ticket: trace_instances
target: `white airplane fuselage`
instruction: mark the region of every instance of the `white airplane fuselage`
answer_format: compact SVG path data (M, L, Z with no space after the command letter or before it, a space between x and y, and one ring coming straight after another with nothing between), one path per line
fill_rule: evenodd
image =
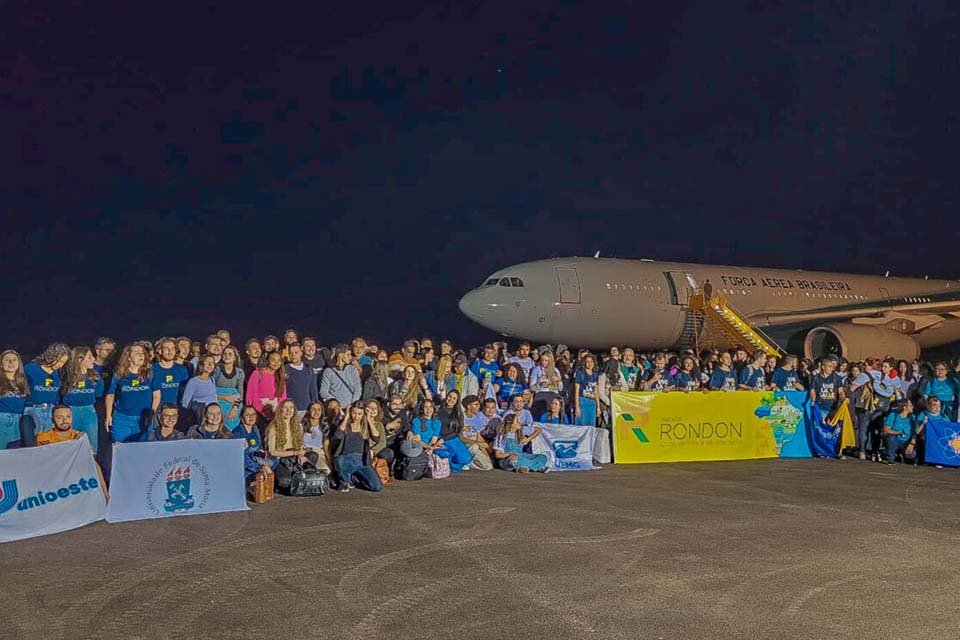
M509 337L524 338L535 342L599 348L622 344L650 350L692 346L691 339L703 329L687 307L688 297L698 291L722 295L741 316L776 339L783 346L793 352L811 330L829 325L829 345L816 343L850 357L869 355L908 357L913 348L936 346L960 339L960 281L900 278L833 273L599 258L557 258L514 265L495 272L479 287L467 293L460 301L460 310L478 324Z

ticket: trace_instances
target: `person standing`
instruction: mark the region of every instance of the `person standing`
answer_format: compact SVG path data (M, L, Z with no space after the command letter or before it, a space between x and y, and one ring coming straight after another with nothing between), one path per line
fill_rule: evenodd
M153 383L154 389L160 392L152 409L155 413L161 403L168 403L177 404L180 398L181 386L189 379L189 374L185 366L176 362L177 352L177 344L175 338L165 337L160 340L158 346L159 359L153 365Z
M320 383L319 397L325 402L331 399L336 399L342 407L347 407L360 400L362 389L359 372L352 364L353 354L345 344L339 344L334 349L333 355L334 365L324 369Z
M265 365L255 370L247 383L246 396L246 403L255 407L260 414L269 419L273 417L280 403L287 399L286 386L286 376L282 357L278 351L272 351L267 354Z
M294 401L297 411L298 420L302 420L310 403L319 401L318 385L315 372L303 362L303 350L299 343L295 342L287 345L288 362L284 365L287 383L287 396Z
M111 379L108 391L105 397L105 427L109 431L112 443L140 441L146 416L153 405L155 394L159 396L160 391L151 389L152 369L146 360L146 353L140 344L130 344L123 349L115 373Z
M29 384L25 375L22 360L18 352L11 350L7 350L0 353L0 449L5 449L11 443L21 440L20 422L25 408L25 401L29 394Z
M62 403L71 408L73 428L86 434L95 454L98 450L98 439L99 425L95 405L97 400L104 395L104 382L94 368L95 359L91 349L85 345L72 349L70 361L65 368Z
M24 370L30 389L30 394L26 400L24 414L33 417L35 433L40 433L53 427L51 413L53 407L59 403L61 383L60 371L70 358L70 350L68 346L62 343L54 343L49 345L31 362L25 365Z
M583 359L583 367L577 370L574 376L574 406L575 424L585 426L596 426L597 410L597 387L599 380L599 374L596 368L596 360L592 354L587 354Z
M220 363L213 375L218 401L222 409L226 428L233 431L240 425L240 415L244 394L245 373L240 367L240 356L236 346L230 345L223 350Z
M198 358L196 375L188 381L184 388L180 403L187 412L188 419L186 424L190 426L201 424L207 411L208 406L218 402L216 386L213 380L213 375L218 365L213 355L209 354L203 354Z

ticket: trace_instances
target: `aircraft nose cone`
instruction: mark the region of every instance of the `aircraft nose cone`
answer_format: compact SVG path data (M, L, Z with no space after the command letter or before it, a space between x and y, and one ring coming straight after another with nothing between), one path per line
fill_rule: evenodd
M461 298L458 305L461 312L472 320L477 321L481 320L483 306L478 299L478 294L474 291L469 292Z

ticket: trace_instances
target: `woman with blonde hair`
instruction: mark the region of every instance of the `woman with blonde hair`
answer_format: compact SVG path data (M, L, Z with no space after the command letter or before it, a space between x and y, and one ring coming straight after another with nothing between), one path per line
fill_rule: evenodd
M387 361L378 360L373 363L371 375L363 384L362 396L362 400L366 401L371 399L375 399L385 403L389 395L390 384L389 373L389 366Z
M318 454L317 468L329 474L329 425L325 423L324 418L325 409L323 403L314 400L307 407L301 422L304 435L304 445L306 449L314 451Z
M94 404L104 393L104 382L94 368L95 360L92 350L84 345L72 349L70 360L65 368L62 403L72 409L72 428L86 434L95 454L98 449L98 419Z
M20 423L25 407L25 400L29 394L29 384L25 375L21 356L15 350L5 350L0 355L0 449L5 449L9 443L21 440Z
M146 352L141 345L134 343L124 347L105 397L105 428L110 432L111 442L135 442L140 440L144 424L144 414L152 408L154 394L160 397L160 390L152 391L152 368L146 357Z
M356 484L364 489L375 492L381 491L383 486L379 476L371 464L371 448L379 439L382 431L377 424L368 420L366 416L366 411L361 401L350 405L345 418L331 435L330 449L333 457L339 491L346 492Z
M415 366L407 365L403 370L401 379L395 381L391 386L389 391L390 395L397 395L403 398L405 406L409 409L416 409L425 393L424 392L429 391L423 377Z
M452 371L452 358L448 355L444 355L439 358L433 371L426 376L427 385L435 402L442 402L450 390L448 387L448 377Z
M278 487L289 490L293 473L300 467L309 467L318 468L319 454L315 451L306 449L304 445L304 434L302 425L298 422L295 403L289 399L284 399L279 404L275 416L267 426L265 439L267 452L279 461L276 471L276 480ZM270 354L280 356L275 351Z

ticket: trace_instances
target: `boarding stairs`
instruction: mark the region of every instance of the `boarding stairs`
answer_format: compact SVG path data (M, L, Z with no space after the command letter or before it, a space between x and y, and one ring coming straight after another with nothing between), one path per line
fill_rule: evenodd
M702 290L698 290L689 295L686 309L689 314L701 313L705 317L713 322L735 344L751 351L758 349L769 355L780 357L786 354L784 350L741 314L737 312L729 302L721 294L717 294L708 300Z

